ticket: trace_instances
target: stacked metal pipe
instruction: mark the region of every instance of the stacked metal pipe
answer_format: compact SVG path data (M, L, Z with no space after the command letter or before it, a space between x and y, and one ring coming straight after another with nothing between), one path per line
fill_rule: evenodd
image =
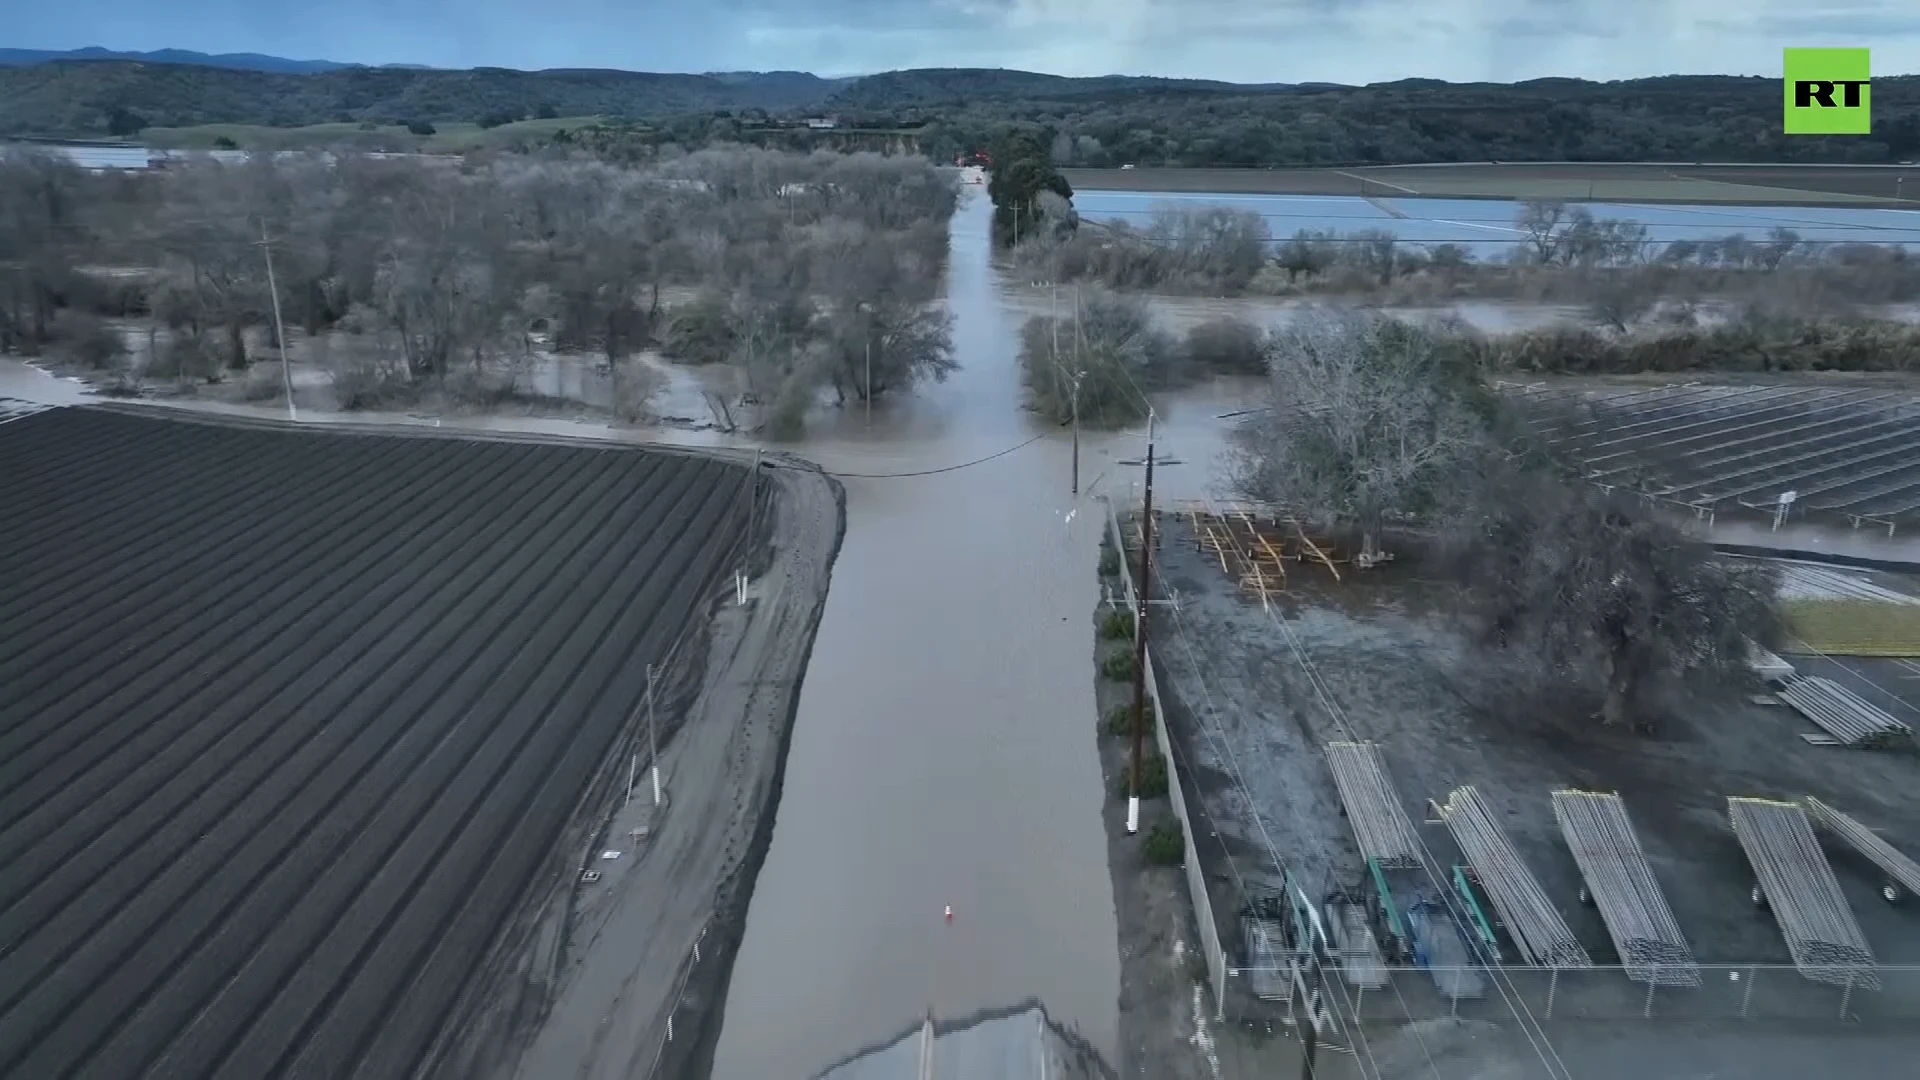
M1416 868L1421 865L1418 838L1387 773L1377 742L1337 742L1326 743L1326 756L1363 857L1376 861L1384 868Z
M1834 809L1809 795L1803 801L1808 811L1815 820L1885 872L1892 881L1912 894L1920 896L1920 864L1893 847L1869 829L1848 815Z
M1591 959L1519 856L1503 829L1472 786L1455 789L1441 810L1442 819L1452 833L1508 931L1528 962L1538 966L1558 968L1591 967Z
M1816 676L1790 680L1778 692L1778 696L1844 744L1878 748L1910 742L1914 733L1911 727L1841 684Z
M1562 789L1552 794L1555 817L1587 884L1587 891L1600 913L1630 980L1675 986L1699 986L1701 981L1700 971L1657 882L1620 798L1615 794Z
M1809 979L1861 988L1878 988L1873 955L1815 837L1805 811L1798 804L1764 799L1729 797L1728 812L1732 827L1755 873L1762 896L1775 914L1797 968Z

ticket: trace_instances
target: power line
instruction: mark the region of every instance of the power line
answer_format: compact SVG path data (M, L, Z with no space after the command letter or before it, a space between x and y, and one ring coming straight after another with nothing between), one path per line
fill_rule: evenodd
M1047 433L1041 433L1015 445L978 459L938 468L887 473L862 473L842 472L824 469L818 470L826 475L841 479L879 479L921 477L949 473L986 463L1011 454L1045 438ZM765 467L776 468L801 468L797 466L768 462Z

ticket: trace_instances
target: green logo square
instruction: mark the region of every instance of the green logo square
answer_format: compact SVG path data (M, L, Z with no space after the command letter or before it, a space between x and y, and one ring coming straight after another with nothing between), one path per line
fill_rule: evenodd
M1788 48L1784 50L1784 133L1792 135L1870 135L1869 48Z

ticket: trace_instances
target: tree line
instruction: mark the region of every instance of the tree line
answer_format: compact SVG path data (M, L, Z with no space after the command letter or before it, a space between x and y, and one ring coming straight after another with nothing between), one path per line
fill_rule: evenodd
M1349 232L1303 229L1276 241L1259 214L1225 207L1176 205L1156 208L1147 224L1088 222L1045 198L1013 257L1023 276L1039 281L1096 283L1115 289L1208 295L1338 295L1389 304L1445 303L1468 297L1579 304L1597 326L1622 334L1645 327L1693 327L1704 304L1727 303L1800 318L1845 316L1863 305L1904 303L1920 299L1920 262L1901 244L1810 241L1789 227L1774 227L1762 235L1655 241L1638 221L1593 216L1585 207L1546 200L1522 203L1516 224L1522 238L1487 257L1458 243L1410 243L1381 228ZM1832 359L1801 366L1833 367Z
M1890 162L1920 158L1920 76L1874 79L1874 130L1868 137L1788 137L1781 131L1779 80L1723 76L1677 76L1602 83L1548 78L1515 84L1456 84L1418 79L1363 86L1245 86L1209 81L1110 77L1082 79L985 69L906 70L850 80L787 72L718 76L615 72L425 71L363 68L295 74L105 61L65 61L0 70L0 132L99 136L114 128L234 123L289 127L318 124L475 123L551 113L647 125L643 133L623 125L628 140L671 141L688 148L739 136L740 123L825 112L868 128L917 127L919 149L942 162L980 150L1016 133L1039 142L1057 166L1263 167L1473 161Z
M254 362L253 331L271 332L276 289L281 318L326 352L344 406L396 404L456 384L498 384L542 349L592 352L619 379L645 380L634 354L659 343L715 370L706 375L717 420L794 430L819 391L857 398L944 376L952 365L947 315L934 301L947 257L947 223L958 198L954 180L924 160L720 147L629 168L593 160L505 156L465 163L326 155L197 161L141 175L90 175L47 156L13 151L0 160L0 347L18 351L61 350L103 367L122 362L100 316L146 318L154 333L144 378L211 381ZM683 313L661 302L662 288L695 294ZM274 285L270 290L263 246L271 250Z

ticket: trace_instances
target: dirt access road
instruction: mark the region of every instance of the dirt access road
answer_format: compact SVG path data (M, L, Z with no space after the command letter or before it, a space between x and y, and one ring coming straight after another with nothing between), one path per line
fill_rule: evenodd
M556 896L519 949L503 958L510 986L518 976L528 996L499 995L465 1038L457 1075L591 1080L705 1074L711 1059L729 972L744 926L747 901L769 840L799 684L812 647L843 525L839 488L817 472L780 461L764 472L781 490L773 501L771 553L751 583L746 607L728 604L716 614L697 680L698 693L661 754L666 810L653 815L651 837L620 860L592 862L605 875L598 884L577 886L571 874L555 883ZM623 825L610 819L602 840L609 849L631 847ZM636 812L651 805L650 783L642 766L635 792ZM565 945L556 943L556 919L565 921Z

